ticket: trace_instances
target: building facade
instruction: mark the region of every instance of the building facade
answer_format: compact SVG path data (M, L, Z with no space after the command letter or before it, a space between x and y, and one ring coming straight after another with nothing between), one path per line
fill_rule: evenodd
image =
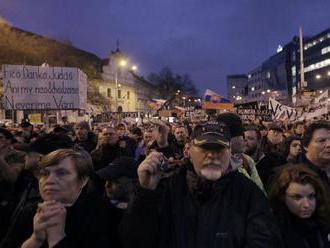
M330 28L314 36L308 38L304 38L304 68L305 86L306 90L323 91L330 88ZM293 75L292 79L293 89L295 91L297 87L300 80L300 65L299 61L300 55L299 46L292 56L294 58L291 69Z
M108 59L103 60L102 73L102 80L99 84L99 92L107 99L109 104L103 107L105 111L116 112L149 112L148 101L156 96L156 88L141 77L137 76L135 72L126 64L128 60L127 56L118 49L114 51L112 51ZM124 61L126 63L120 63Z
M245 101L248 94L248 79L247 75L243 74L238 74L236 75L228 75L227 78L227 98L232 102L235 104L246 102Z

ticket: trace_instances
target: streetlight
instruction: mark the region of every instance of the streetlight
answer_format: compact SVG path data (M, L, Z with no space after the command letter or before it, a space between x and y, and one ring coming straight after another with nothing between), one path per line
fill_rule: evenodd
M115 83L116 87L115 98L115 112L119 111L118 110L118 93L119 89L121 86L122 85L118 83L118 69L119 67L124 68L128 66L128 64L127 60L123 59L121 59L118 63L115 69ZM133 71L137 71L137 69L138 69L136 65L132 65L131 70Z

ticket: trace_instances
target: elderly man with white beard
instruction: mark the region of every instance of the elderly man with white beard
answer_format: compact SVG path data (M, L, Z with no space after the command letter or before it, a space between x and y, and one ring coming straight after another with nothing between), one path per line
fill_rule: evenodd
M202 131L193 135L190 151L190 163L180 168L178 172L169 177L162 170L166 161L161 153L153 152L141 163L138 169L139 185L136 190L136 195L128 212L122 221L120 231L124 247L154 247L168 248L175 247L179 248L228 247L281 248L282 244L279 232L272 215L267 200L262 192L254 183L238 172L230 170L230 133L228 128L225 124L217 122L209 122L203 126Z

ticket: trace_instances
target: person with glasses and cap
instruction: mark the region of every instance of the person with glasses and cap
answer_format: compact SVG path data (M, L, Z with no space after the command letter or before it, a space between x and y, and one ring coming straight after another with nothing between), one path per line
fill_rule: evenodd
M138 168L138 175L139 185L137 186L135 198L129 208L128 212L121 222L120 233L124 247L171 247L184 248L189 247L193 248L206 247L247 247L278 248L282 247L282 243L279 230L276 225L266 197L256 185L239 172L230 170L230 133L227 126L218 122L208 122L198 129L192 136L191 146L189 154L190 162L168 178L163 172L166 161L161 153L155 152L150 153Z

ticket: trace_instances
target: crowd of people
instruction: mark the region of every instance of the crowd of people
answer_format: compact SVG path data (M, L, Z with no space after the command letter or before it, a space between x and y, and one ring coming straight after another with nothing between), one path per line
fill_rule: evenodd
M239 116L233 113L223 113L200 122L187 119L173 123L163 121L140 123L107 123L91 125L86 121L70 124L56 125L51 127L35 126L25 120L18 126L0 127L0 247L6 248L17 247L29 248L40 247L68 248L95 247L205 248L219 247L234 248L246 247L261 248L330 248L330 122L325 120L289 123L277 122L268 123L258 122L243 123Z

